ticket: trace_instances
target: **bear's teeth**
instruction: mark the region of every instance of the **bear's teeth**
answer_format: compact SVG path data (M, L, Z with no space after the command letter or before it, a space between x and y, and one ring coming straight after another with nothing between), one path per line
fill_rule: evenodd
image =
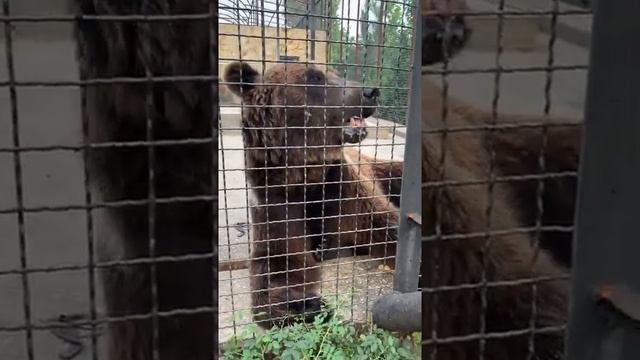
M358 116L354 116L350 118L350 122L352 127L364 127L365 125L365 121L362 117Z

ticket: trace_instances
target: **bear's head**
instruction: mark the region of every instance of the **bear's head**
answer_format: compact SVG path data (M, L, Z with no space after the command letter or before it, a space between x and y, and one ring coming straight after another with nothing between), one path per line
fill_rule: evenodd
M373 115L378 104L379 90L375 88L365 88L358 83L345 80L333 72L325 72L312 64L292 63L277 64L265 71L264 76L251 66L245 63L236 62L228 65L225 71L224 80L231 91L242 99L244 105L243 114L243 133L246 147L265 148L269 155L265 154L271 162L282 162L277 160L284 152L280 149L287 148L286 152L289 156L288 164L300 163L299 159L306 159L308 163L320 163L338 153L343 143L356 143L362 141L367 135L364 119Z
M467 25L465 18L461 15L453 13L469 11L466 0L434 0L424 5L422 17L422 66L426 66L451 60L455 56L466 46L472 34L472 30Z

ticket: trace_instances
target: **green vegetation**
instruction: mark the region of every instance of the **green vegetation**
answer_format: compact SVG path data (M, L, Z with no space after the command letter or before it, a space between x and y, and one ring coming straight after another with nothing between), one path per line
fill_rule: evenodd
M362 326L358 327L338 315L329 316L325 313L317 316L315 322L311 324L298 323L287 327L275 327L262 334L258 334L258 327L254 322L243 329L241 333L231 338L224 346L220 360L237 360L270 359L295 360L346 360L350 359L359 360L407 360L420 359L420 333L416 333L399 338L396 334L377 328L373 325Z
M352 27L346 26L342 19L349 17L343 11L343 1L348 1L348 6L356 5L354 0L329 0L328 11L331 18L328 22L329 52L328 61L341 75L346 75L347 79L358 81L370 86L372 85L381 87L381 105L389 108L380 108L378 117L404 124L406 120L408 90L413 42L413 22L414 1L396 2L361 0L364 4L359 20L357 34Z

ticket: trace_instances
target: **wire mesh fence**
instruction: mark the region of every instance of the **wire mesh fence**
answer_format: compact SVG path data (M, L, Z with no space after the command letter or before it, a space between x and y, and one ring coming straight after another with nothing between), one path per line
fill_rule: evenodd
M219 3L142 1L75 1L84 17L67 11L62 0L45 9L37 2L2 0L0 79L0 352L9 359L64 358L100 358L102 346L116 358L164 358L176 353L200 358L248 323L250 310L260 304L271 318L315 309L342 295L342 310L353 322L367 321L375 297L392 289L391 267L395 251L412 47L414 5L408 1L225 1ZM571 247L584 77L591 10L558 1L469 0L466 7L423 21L423 49L449 53L450 60L423 68L423 215L424 219L422 291L425 297L423 346L432 359L463 354L471 357L562 358ZM210 84L226 73L233 76L220 82L219 107ZM462 2L432 1L436 10ZM466 40L463 24L474 30ZM80 41L71 30L78 26Z
M479 1L431 1L422 4L423 48L422 114L423 120L423 250L421 283L423 295L423 357L434 359L471 358L486 359L564 359L564 332L567 321L573 223L578 166L580 157L582 110L587 64L590 10L558 1L497 0Z
M392 287L391 265L383 266L394 258L404 145L414 6L410 1L258 1L251 4L229 0L220 2L219 43L221 81L219 135L219 266L220 342L228 339L251 321L251 310L266 312L267 321L287 320L289 316L314 312L332 301L341 301L340 311L351 321L364 322L369 319L372 301Z

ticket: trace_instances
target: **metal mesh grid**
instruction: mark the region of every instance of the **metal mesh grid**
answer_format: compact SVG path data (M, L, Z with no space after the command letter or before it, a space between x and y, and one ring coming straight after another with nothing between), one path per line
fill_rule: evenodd
M251 7L236 1L220 2L219 11L238 16L220 20L220 72L224 73L228 65L239 60L257 71L255 87L265 85L279 93L300 91L301 101L289 96L256 104L244 97L227 95L223 88L241 84L221 79L219 146L219 270L220 342L235 334L250 321L251 295L263 290L250 287L250 262L267 259L268 289L278 289L270 280L283 273L288 284L312 286L316 283L323 300L344 296L345 302L341 309L349 320L363 322L369 318L372 302L381 294L391 289L392 277L386 269L376 269L380 260L393 257L392 253L374 257L352 254L355 250L368 248L370 243L338 244L338 251L344 253L336 259L324 259L324 252L319 253L320 261L309 260L313 249L293 251L287 247L297 240L286 225L283 233L273 225L301 218L320 227L304 226L302 237L348 237L354 234L376 234L390 243L397 226L392 217L397 210L368 208L344 210L343 205L352 202L392 204L385 193L348 193L357 186L372 183L361 175L361 168L376 164L384 166L400 161L404 152L403 125L407 106L414 5L408 1L365 1L283 2L264 2ZM368 137L360 143L335 145L330 138L333 129L348 129L350 125L329 123L332 111L340 110L344 114L362 105L345 103L346 95L337 100L328 97L333 88L362 91L373 86L380 90L380 100L374 115L367 119ZM256 236L253 227L263 224L275 227L278 234L257 235L271 243L287 239L285 252L304 259L306 269L321 269L322 280L293 279L286 271L271 270L271 263L279 254L251 255L251 248ZM361 83L352 85L310 84L296 77L296 66L334 71L338 77ZM255 146L243 142L243 137L259 131L269 137L269 132L284 131L283 141ZM344 148L357 151L349 165L356 168L354 179L344 179L345 157L336 162L326 155ZM254 125L247 123L259 108L261 116L266 112L282 114L284 122L269 125L267 133L261 119ZM262 207L285 207L284 218L256 220L253 214ZM316 123L297 124L295 118L298 108L307 112L322 111L322 120ZM345 228L343 222L353 216L384 219L381 225L365 224L355 228ZM279 150L285 154L282 161L252 160L252 151L274 152ZM268 194L261 199L264 183L268 183L272 193L280 194L276 190L301 184L304 190L299 193L286 191L275 200ZM279 82L265 80L271 69L279 66L284 70ZM377 181L398 181L402 176L382 173ZM239 15L251 12L257 26L251 26ZM261 173L260 185L252 184L247 173ZM301 139L292 145L288 132L297 134ZM284 174L280 182L268 180L276 177L279 171ZM291 214L289 210L301 205L301 213ZM296 171L303 173L300 180L291 179ZM384 35L393 33L395 41L384 40ZM323 161L312 163L313 156L319 156ZM313 93L314 86L322 88L321 92ZM320 103L308 94L323 98ZM390 182L384 192L391 192ZM292 159L296 154L305 160ZM287 304L286 300L271 305ZM290 298L291 303L299 300Z
M199 2L181 2L186 8L156 6L147 1L122 4L106 1L93 8L92 2L75 1L79 14L68 14L67 2L50 2L50 7L38 2L2 1L2 59L0 63L0 167L0 227L3 239L0 246L0 354L11 359L42 359L165 358L175 349L166 318L198 333L203 337L195 342L177 340L198 358L216 353L217 344L215 329L217 292L212 284L217 280L214 230L218 226L212 208L207 217L206 205L218 201L212 190L218 186L215 174L216 131L213 84L217 79L217 51L216 5ZM169 41L204 47L205 56L184 61L171 70L151 61L141 64L139 53L116 65L130 49L99 42L115 34L100 33L96 28L115 30L136 27L123 41L130 44L150 39L187 22L195 25ZM199 134L181 133L163 121L174 115L160 109L156 95L159 85L165 90L189 91L204 102L192 106L184 116L202 111L193 122L205 129ZM159 183L172 179L163 166L168 154L180 154L187 147L200 147L193 157L210 158L200 170L175 168L175 172L206 183L197 189L168 189ZM165 282L168 267L180 271L187 262L210 262L183 282L197 282L206 294L183 294L190 304L167 302L167 293L184 291L186 287ZM182 219L162 216L190 207L199 202L204 221L183 232L185 239L198 232L199 250L176 234L163 234L160 229L183 225ZM123 150L130 153L131 167L142 173L97 174L88 163L96 164L95 154L102 152L112 161L114 153ZM116 90L125 88L131 109L141 110L130 117L108 112L108 106L96 105L96 89L104 90L102 100L107 104ZM107 48L100 58L85 47L85 62L75 59L77 43L71 28L81 25L84 36L96 36L88 45ZM131 325L128 341L111 346L104 335L107 325L135 323L148 325ZM121 120L124 116L132 127L143 124L146 130L128 137L100 122ZM121 270L125 275L105 289L102 274ZM135 220L142 231L138 234L125 224L121 234L115 229L128 218ZM119 296L127 299L123 309L104 309ZM105 254L105 248L123 241L122 254ZM170 249L166 241L171 237L185 244L183 249ZM121 69L110 73L100 70L103 61ZM184 319L190 314L200 314L198 327ZM135 190L114 195L120 184L125 189L147 189L143 193ZM169 54L153 46L149 51L161 57ZM142 97L126 84L143 86ZM114 176L123 179L121 184L108 183ZM138 297L126 291L139 287ZM110 292L114 286L129 290ZM203 164L191 159L196 168ZM130 249L149 247L139 252Z
M575 135L581 127L583 82L587 67L587 49L574 39L568 39L566 29L578 23L590 22L590 11L553 0L541 2L521 1L435 1L423 3L422 16L444 15L445 23L462 17L472 32L470 41L448 61L429 66L423 63L423 184L423 256L421 284L423 295L423 356L433 359L466 358L491 359L498 358L563 359L563 341L567 312L568 264L552 256L553 249L541 247L543 234L565 234L569 241L573 230L572 213L561 214L572 219L567 223L549 221L548 191L558 182L576 182L578 147L576 153L558 149L565 140L568 148L575 145L571 139L559 137L555 129ZM567 105L567 91L578 93L578 106ZM533 36L526 36L527 18L537 20ZM516 201L526 196L517 190L518 184L530 184L524 204ZM520 272L508 256L530 265ZM520 171L508 172L505 163L521 163ZM549 309L562 304L554 320ZM567 187L562 189L569 198L576 189ZM564 301L549 301L555 294ZM572 164L564 167L558 165L562 160ZM442 51L450 51L445 40ZM524 208L532 211L523 217Z

